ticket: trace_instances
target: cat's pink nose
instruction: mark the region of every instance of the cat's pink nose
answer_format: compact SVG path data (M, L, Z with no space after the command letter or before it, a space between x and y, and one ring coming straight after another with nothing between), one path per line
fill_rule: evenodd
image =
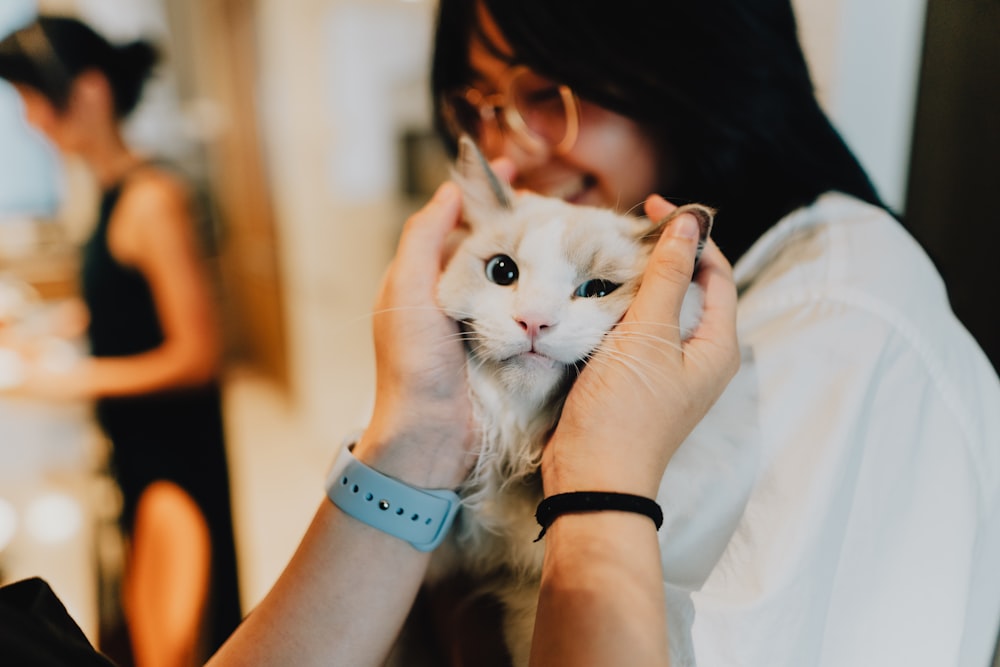
M528 334L529 338L533 340L538 337L543 330L550 328L551 324L548 320L540 317L520 317L515 319L518 325Z

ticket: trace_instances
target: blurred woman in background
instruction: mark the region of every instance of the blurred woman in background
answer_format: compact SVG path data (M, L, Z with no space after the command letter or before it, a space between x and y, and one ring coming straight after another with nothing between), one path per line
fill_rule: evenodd
M62 373L31 365L17 393L44 398L95 398L98 421L112 443L112 467L123 494L122 526L128 541L123 605L135 663L141 667L200 664L240 622L240 610L219 384L221 342L209 276L195 228L188 188L178 175L132 150L123 138L122 123L136 107L158 57L155 49L145 41L115 46L76 18L44 17L0 41L0 76L14 85L24 103L27 121L46 135L62 153L80 156L91 169L102 192L99 218L83 252L81 289L90 314L88 332L92 355Z

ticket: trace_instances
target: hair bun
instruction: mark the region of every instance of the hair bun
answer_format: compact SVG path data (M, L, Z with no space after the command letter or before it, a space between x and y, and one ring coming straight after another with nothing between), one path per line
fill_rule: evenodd
M149 73L159 60L159 50L149 42L145 40L137 40L117 47L118 54L123 63L129 63L131 71Z
M108 73L113 80L112 84L116 93L116 109L120 117L126 117L138 104L144 85L160 58L159 50L147 40L138 40L114 47L114 62Z

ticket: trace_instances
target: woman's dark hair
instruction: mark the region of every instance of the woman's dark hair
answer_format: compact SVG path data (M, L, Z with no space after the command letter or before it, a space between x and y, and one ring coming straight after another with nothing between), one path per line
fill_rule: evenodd
M838 190L885 208L865 172L819 106L798 37L791 0L617 0L611 3L567 0L440 0L432 69L432 83L438 131L452 151L455 147L441 119L439 103L444 93L468 84L473 76L467 59L470 40L477 39L490 48L477 15L477 3L487 10L515 54L514 60L568 85L581 97L642 123L657 143L664 173L672 176L660 184L661 194L678 203L697 201L718 207L719 213L713 235L734 262L777 220L798 207L812 203L823 191Z
M38 90L58 109L66 110L73 81L86 70L98 70L107 78L113 94L116 117L120 119L129 115L139 103L144 86L159 58L158 52L152 44L141 40L122 45L113 45L87 25L76 19L67 17L43 16L28 26L19 30L0 41L0 77L12 83L24 84Z

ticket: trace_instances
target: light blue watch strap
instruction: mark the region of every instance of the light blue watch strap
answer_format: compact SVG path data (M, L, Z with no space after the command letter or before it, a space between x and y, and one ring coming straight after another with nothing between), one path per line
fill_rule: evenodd
M340 509L357 520L405 541L421 551L431 551L441 543L447 534L460 506L459 496L450 489L419 489L378 472L356 459L351 452L352 445L343 447L326 480L327 497Z

